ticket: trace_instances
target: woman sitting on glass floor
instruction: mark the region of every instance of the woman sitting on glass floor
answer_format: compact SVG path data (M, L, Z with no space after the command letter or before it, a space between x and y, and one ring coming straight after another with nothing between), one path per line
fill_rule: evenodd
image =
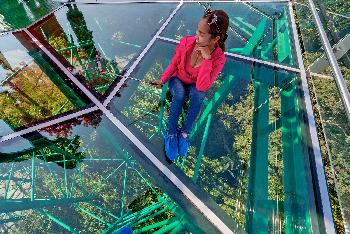
M205 91L209 89L226 62L226 58L224 53L225 47L224 43L227 38L227 33L229 22L229 16L222 10L215 10L207 9L198 24L198 27L195 36L186 36L182 38L177 46L173 57L167 68L162 75L160 79L153 81L159 88L163 84L169 81L169 88L172 95L172 99L168 121L168 130L164 140L165 151L168 158L173 161L180 155L186 157L189 146L188 136L190 133L194 122L199 112L205 96ZM190 96L189 106L182 129L177 129L177 125L185 99L186 95Z

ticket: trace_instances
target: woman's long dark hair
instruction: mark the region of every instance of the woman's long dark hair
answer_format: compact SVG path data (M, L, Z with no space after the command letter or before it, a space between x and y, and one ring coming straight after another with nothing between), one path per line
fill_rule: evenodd
M225 11L221 10L211 10L209 9L204 13L203 18L207 18L207 22L211 22L214 21L213 23L209 24L209 33L211 34L213 38L217 36L221 36L218 42L219 43L219 47L224 51L225 51L225 42L227 38L227 32L229 24L229 17ZM217 18L215 22L215 14Z

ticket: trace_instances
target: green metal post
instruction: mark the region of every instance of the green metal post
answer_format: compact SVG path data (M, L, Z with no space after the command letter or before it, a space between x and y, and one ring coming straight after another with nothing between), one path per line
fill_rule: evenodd
M248 202L247 206L249 210L246 216L247 220L246 225L246 229L248 233L255 233L259 234L268 232L268 220L269 214L268 209L269 205L268 198L268 145L269 133L268 129L269 123L269 106L268 102L269 98L269 86L259 81L254 81L255 96L254 97L254 109L257 109L253 116L253 132L252 130L253 137L251 149L248 194Z
M190 135L190 139L193 139L192 138L195 134L201 127L207 119L207 118L210 113L214 113L216 110L226 98L232 87L234 82L234 76L230 74L225 78L223 82L219 88L215 93L214 96L207 105L200 116L198 120L195 124L192 130Z
M199 169L201 164L201 160L203 155L206 142L210 125L212 117L212 116L211 112L208 116L206 126L203 135L200 148L197 159L196 165L194 170L194 174L192 179L194 183L196 183L198 178Z
M298 115L299 111L298 107L296 89L296 85L292 85L288 89L281 92L281 105L282 127L282 139L284 170L284 181L285 199L284 204L285 226L286 233L311 233L310 226L310 218L307 187L306 180L306 175L304 162L305 162L302 148L301 133L300 125Z

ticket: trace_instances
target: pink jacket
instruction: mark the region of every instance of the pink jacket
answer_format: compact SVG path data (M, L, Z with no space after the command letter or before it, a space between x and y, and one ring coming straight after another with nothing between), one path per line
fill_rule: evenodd
M170 63L162 75L161 79L163 83L167 82L171 76L176 76L186 84L196 83L197 90L202 91L208 90L216 78L218 74L222 69L226 61L226 58L224 53L220 47L218 47L213 51L211 55L211 59L204 59L198 69L194 68L190 71L186 70L186 60L189 59L190 55L193 50L196 41L195 36L184 36L180 41L176 48L174 55Z

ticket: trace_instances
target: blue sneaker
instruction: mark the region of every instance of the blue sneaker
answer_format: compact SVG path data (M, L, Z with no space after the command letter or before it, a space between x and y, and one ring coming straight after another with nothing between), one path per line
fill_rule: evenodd
M118 234L133 234L133 230L128 226L123 226L125 227L121 227L123 228L119 230Z
M189 139L188 141L189 136L188 134L186 138L185 139L182 135L182 133L180 133L179 136L179 155L180 155L185 158L187 155L187 154L189 147Z
M164 139L164 142L166 155L169 159L173 161L174 160L178 157L178 140L176 135L166 135Z

